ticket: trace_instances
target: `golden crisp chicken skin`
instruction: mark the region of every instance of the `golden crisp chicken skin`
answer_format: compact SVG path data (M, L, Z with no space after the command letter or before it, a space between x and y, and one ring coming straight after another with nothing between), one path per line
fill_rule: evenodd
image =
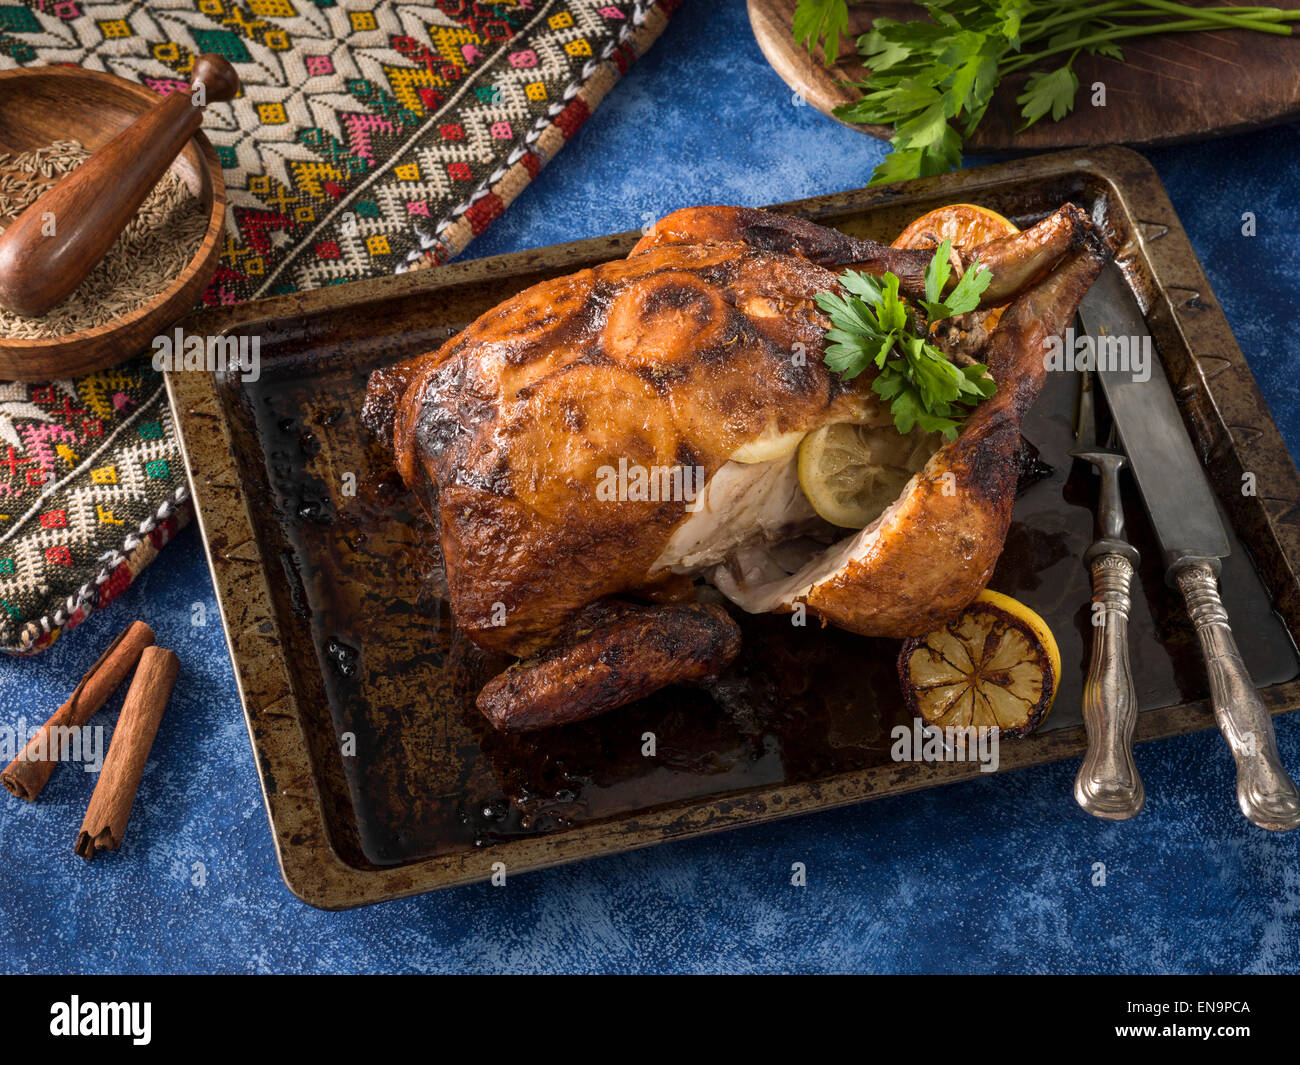
M694 598L694 579L703 577L746 611L783 611L797 604L853 632L899 637L925 631L960 611L986 583L1006 536L1015 489L1020 419L1042 386L1042 339L1063 329L1106 256L1082 211L1068 205L1029 230L983 246L976 254L994 272L984 305L1015 300L988 344L986 357L1000 390L968 419L959 438L936 453L890 509L861 534L840 529L834 543L797 489L790 455L748 462L758 444L792 439L832 422L888 423L865 374L846 383L824 366L826 318L813 301L843 267L899 274L904 293L918 294L931 251L892 249L781 215L741 208L695 208L669 215L623 259L535 285L487 313L438 350L371 377L366 421L391 436L397 468L439 526L454 617L480 647L544 661L545 668L489 686L479 704L500 728L538 728L603 712L675 679L657 663L628 685L605 683L564 690L565 672L631 652L638 633L655 631L652 617L586 631L579 623L585 609L614 599L666 606ZM680 674L699 681L715 674L736 654L736 641L702 636ZM611 471L650 471L666 491L609 493Z

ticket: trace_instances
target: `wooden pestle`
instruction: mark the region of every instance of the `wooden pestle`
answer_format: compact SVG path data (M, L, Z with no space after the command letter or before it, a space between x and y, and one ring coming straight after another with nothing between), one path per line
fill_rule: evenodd
M195 61L190 90L172 94L125 129L39 197L0 236L0 306L28 316L41 316L72 293L105 255L189 139L201 127L203 107L210 102L231 100L239 90L239 78L230 63L220 56L205 53Z

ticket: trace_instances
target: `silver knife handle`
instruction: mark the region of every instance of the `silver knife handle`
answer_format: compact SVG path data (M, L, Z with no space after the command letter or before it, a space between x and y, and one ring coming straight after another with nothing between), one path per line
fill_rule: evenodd
M1133 739L1139 710L1130 665L1128 635L1130 588L1135 566L1123 553L1103 552L1090 559L1094 602L1101 605L1100 624L1093 628L1090 663L1083 690L1082 711L1088 739L1087 751L1075 782L1075 799L1086 812L1106 820L1124 820L1134 817L1144 807L1145 791L1133 757Z
M1216 571L1206 563L1192 562L1177 570L1176 579L1199 637L1208 672L1212 705L1220 730L1230 746L1237 768L1237 797L1242 814L1256 826L1273 831L1288 831L1300 826L1300 794L1280 762L1271 716L1260 698L1233 638L1227 614L1220 598Z

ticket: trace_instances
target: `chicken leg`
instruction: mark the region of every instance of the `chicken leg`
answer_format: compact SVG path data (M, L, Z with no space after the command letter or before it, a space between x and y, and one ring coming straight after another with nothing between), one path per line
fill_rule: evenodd
M847 545L837 545L829 576L822 578L815 566L791 579L789 593L766 609L788 609L795 601L805 602L811 612L843 628L866 635L893 636L924 633L954 616L986 586L1003 548L1015 498L1021 420L1043 386L1048 341L1066 328L1109 254L1098 240L1067 257L1048 277L1019 296L1007 309L983 353L999 389L970 415L957 439L938 450L893 506Z
M924 271L934 257L931 248L901 249L850 236L804 219L750 208L725 206L684 208L665 217L633 247L629 258L655 248L681 244L710 245L737 243L756 250L797 256L828 268L854 269L877 276L890 271L900 278L900 291L911 298L925 295ZM948 284L953 285L976 260L993 274L991 281L981 298L980 307L1000 306L1019 293L1072 249L1080 248L1092 229L1085 212L1068 203L1027 230L988 242L966 253L954 252L957 267Z

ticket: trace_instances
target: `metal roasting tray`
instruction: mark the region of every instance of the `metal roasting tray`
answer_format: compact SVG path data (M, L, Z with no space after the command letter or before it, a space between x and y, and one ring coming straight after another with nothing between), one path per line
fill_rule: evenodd
M711 689L675 688L594 721L519 738L495 735L472 705L479 686L504 665L461 638L446 607L437 540L396 476L386 453L357 421L366 377L373 367L430 349L503 298L541 279L625 254L638 235L625 233L202 312L181 323L186 333L258 338L263 376L254 384L233 373L176 372L167 379L283 875L294 894L316 907L345 908L486 879L499 861L511 874L965 779L980 771L976 762L894 762L890 730L904 721L895 672L897 644L767 617L741 617L745 649L735 666ZM1300 631L1300 479L1158 177L1140 154L1113 146L1025 159L896 186L856 190L782 205L779 209L888 242L915 216L948 202L977 202L1026 225L1069 199L1082 204L1105 228L1142 305L1191 432L1236 536L1222 585L1238 638L1273 713L1300 707L1294 634ZM1023 491L992 587L1023 599L1045 616L1060 639L1064 664L1060 695L1045 727L1032 737L1001 743L1001 770L1078 756L1085 745L1078 704L1087 655L1089 584L1080 557L1091 538L1096 479L1070 463L1072 375L1052 374L1023 431L1053 472ZM1153 564L1158 556L1138 498L1125 498L1129 529L1144 558L1133 612L1133 659L1141 703L1138 742L1213 727L1201 661L1183 611ZM645 731L658 737L656 758L640 754ZM1241 494L1245 471L1255 473L1258 495Z

